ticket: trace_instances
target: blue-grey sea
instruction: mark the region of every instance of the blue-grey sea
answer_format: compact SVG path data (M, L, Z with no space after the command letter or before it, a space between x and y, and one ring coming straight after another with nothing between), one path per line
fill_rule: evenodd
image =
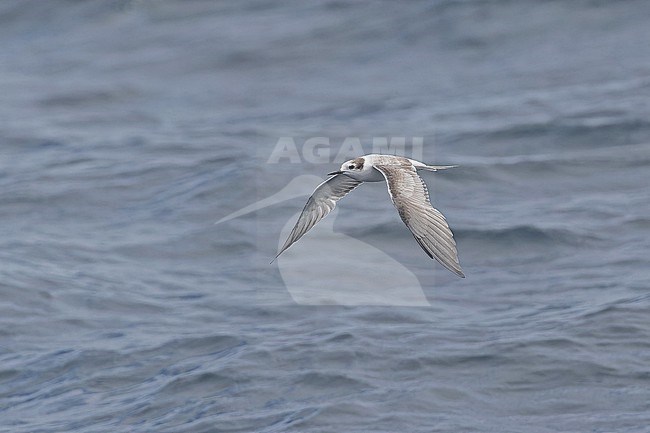
M647 0L468 0L394 1L5 0L0 3L0 433L200 432L462 432L523 433L578 432L650 432L650 7ZM426 256L402 224L382 183L363 185L339 202L338 209L278 260L269 264L317 179L338 168L344 155L370 151L377 137L431 164L458 164L455 169L423 174L434 205L443 212L454 232L465 276L462 280ZM419 305L401 305L407 276L420 292ZM373 289L380 299L391 288L392 301L373 305ZM294 181L291 194L269 201Z

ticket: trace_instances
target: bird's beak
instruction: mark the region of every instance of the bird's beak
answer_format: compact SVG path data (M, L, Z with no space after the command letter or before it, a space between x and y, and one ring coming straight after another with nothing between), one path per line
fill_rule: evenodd
M335 172L331 172L326 175L336 175L343 174L343 171L333 171Z

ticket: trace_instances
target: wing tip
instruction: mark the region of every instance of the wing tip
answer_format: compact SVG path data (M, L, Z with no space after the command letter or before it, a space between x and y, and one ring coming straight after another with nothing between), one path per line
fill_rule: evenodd
M274 261L286 250L293 244L293 242L288 245L287 244L290 238L289 238L285 244L282 248L277 254L271 261L269 264L273 264Z
M461 278L466 278L466 277L463 271L458 262L451 264L444 263L436 258L436 260L440 263L447 269L456 275Z

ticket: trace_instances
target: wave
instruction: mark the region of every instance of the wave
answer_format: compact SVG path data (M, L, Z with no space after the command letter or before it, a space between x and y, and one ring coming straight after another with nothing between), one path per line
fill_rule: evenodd
M531 225L522 225L518 226L498 229L481 229L461 228L453 230L456 238L463 241L472 241L484 243L501 244L525 243L528 245L534 244L543 245L555 244L556 245L576 245L595 240L594 236L585 236L569 230L563 229L541 228Z
M535 248L547 249L562 248L583 248L584 246L598 243L602 240L593 234L581 233L568 229L548 228L543 228L532 225L522 225L500 228L483 228L458 227L452 225L454 236L457 242L467 248L472 245L479 250L488 249L493 250L499 248L514 251L523 248L529 250ZM353 231L353 236L368 242L376 242L380 245L384 245L384 242L400 242L408 237L400 225L392 221Z

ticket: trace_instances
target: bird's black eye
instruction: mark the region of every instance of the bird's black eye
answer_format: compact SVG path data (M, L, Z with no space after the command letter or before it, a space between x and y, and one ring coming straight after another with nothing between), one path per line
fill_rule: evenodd
M353 169L356 167L354 165L350 165L349 164L348 169Z

